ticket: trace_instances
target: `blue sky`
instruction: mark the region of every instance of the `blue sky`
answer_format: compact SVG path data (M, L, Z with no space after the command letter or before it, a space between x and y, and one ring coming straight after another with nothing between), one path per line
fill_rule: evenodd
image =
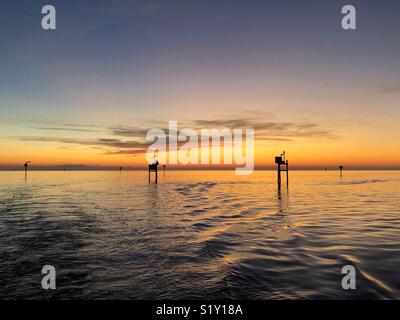
M268 115L268 120L281 121L311 122L342 135L352 135L354 131L368 131L372 127L381 142L391 136L394 119L399 118L400 68L400 43L398 36L400 29L400 1L335 1L331 0L277 1L201 1L197 0L173 1L89 1L2 1L0 6L0 103L1 121L0 138L17 140L20 135L43 136L43 130L38 132L34 129L45 123L61 126L67 124L108 127L117 126L137 126L151 121L247 118L256 113ZM340 28L341 6L351 3L357 8L357 31L345 31ZM45 4L55 5L57 12L57 31L45 31L41 29L41 7ZM68 131L63 137L76 137L80 133ZM52 135L53 131L46 131L46 136Z

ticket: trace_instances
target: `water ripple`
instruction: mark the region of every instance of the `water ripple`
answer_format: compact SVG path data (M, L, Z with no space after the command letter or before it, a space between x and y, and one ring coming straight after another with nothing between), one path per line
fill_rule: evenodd
M0 297L8 299L177 299L222 298L238 299L400 299L400 255L399 172L347 171L342 179L336 173L295 171L291 175L290 190L276 191L274 172L260 171L249 177L236 177L233 172L168 172L166 176L160 176L160 183L147 185L145 172L104 172L32 173L26 182L17 172L0 172ZM55 265L57 272L57 291L40 290L41 267L46 264ZM354 265L357 271L357 290L347 291L341 289L341 268L347 264Z

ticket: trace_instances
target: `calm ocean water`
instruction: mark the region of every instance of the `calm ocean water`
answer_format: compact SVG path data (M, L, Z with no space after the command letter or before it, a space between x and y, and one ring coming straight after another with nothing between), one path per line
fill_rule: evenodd
M30 299L68 298L75 299L210 299L214 298L249 299L361 299L400 299L400 171L345 171L343 179L335 171L291 171L290 189L277 192L275 171L258 171L248 177L236 177L232 171L177 171L160 174L159 185L147 184L147 172L30 172L26 181L22 172L0 172L0 297ZM57 271L57 288L54 292L41 290L41 267L46 264L54 265ZM357 290L346 291L341 288L341 267L347 264L354 265L357 271Z

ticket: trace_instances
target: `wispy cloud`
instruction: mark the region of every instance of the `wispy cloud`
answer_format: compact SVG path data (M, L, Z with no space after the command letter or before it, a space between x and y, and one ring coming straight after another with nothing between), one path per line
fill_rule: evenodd
M104 154L109 155L122 155L135 156L142 155L146 153L146 148L143 149L127 150L106 151Z
M61 131L78 132L95 132L99 130L92 129L78 128L58 127L32 127L33 129L51 131Z
M105 138L90 140L70 138L58 137L50 137L37 136L33 137L18 137L20 141L43 142L55 142L60 143L81 145L95 147L102 147L110 149L118 149L116 150L125 149L134 149L145 150L146 144L145 142L135 141L124 141L117 139L111 139Z
M391 86L387 86L380 89L379 92L382 94L400 94L400 85L393 85Z
M244 119L211 120L198 120L194 121L194 125L199 126L212 127L243 128L253 128L256 134L256 138L260 140L274 140L278 141L291 140L287 138L316 138L335 139L337 138L335 134L329 130L323 129L316 123L302 122L282 122L262 121L255 118L246 118Z
M146 128L135 127L119 126L114 126L116 127L111 127L109 128L112 134L116 136L125 137L136 137L143 138L146 136L147 132L150 129Z
M158 120L153 123L147 121L146 126L124 126L120 125L108 127L102 127L87 125L71 124L67 124L38 127L38 129L45 130L56 131L94 132L98 131L98 135L104 135L104 137L93 139L62 137L40 136L28 136L18 137L16 138L23 141L40 142L53 142L65 144L86 146L94 149L98 149L107 155L119 155L136 156L146 153L147 144L145 140L148 130L158 127L163 130L168 135L168 123L160 123ZM251 128L255 129L255 137L257 141L267 141L290 142L300 138L309 139L313 138L324 139L337 139L335 133L329 130L321 128L317 123L305 122L293 122L263 121L254 116L246 118L236 118L209 120L190 120L178 122L179 130L188 127L196 130L213 128L220 129L225 128L234 129L238 128L242 129ZM168 144L168 137L167 135L166 142Z

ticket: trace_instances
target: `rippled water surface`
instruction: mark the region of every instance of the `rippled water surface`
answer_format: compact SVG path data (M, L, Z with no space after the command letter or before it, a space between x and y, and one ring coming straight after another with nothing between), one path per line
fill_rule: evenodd
M400 298L400 171L346 171L342 179L335 171L291 171L290 188L277 192L275 171L258 171L248 177L238 177L231 171L172 171L160 175L159 185L147 184L147 171L125 172L30 172L26 181L22 172L0 172L0 298L147 299L213 298L276 299L321 299ZM57 288L54 292L41 290L42 266L46 264L55 265L57 272ZM341 288L341 267L347 264L354 265L357 271L357 290L345 291Z

